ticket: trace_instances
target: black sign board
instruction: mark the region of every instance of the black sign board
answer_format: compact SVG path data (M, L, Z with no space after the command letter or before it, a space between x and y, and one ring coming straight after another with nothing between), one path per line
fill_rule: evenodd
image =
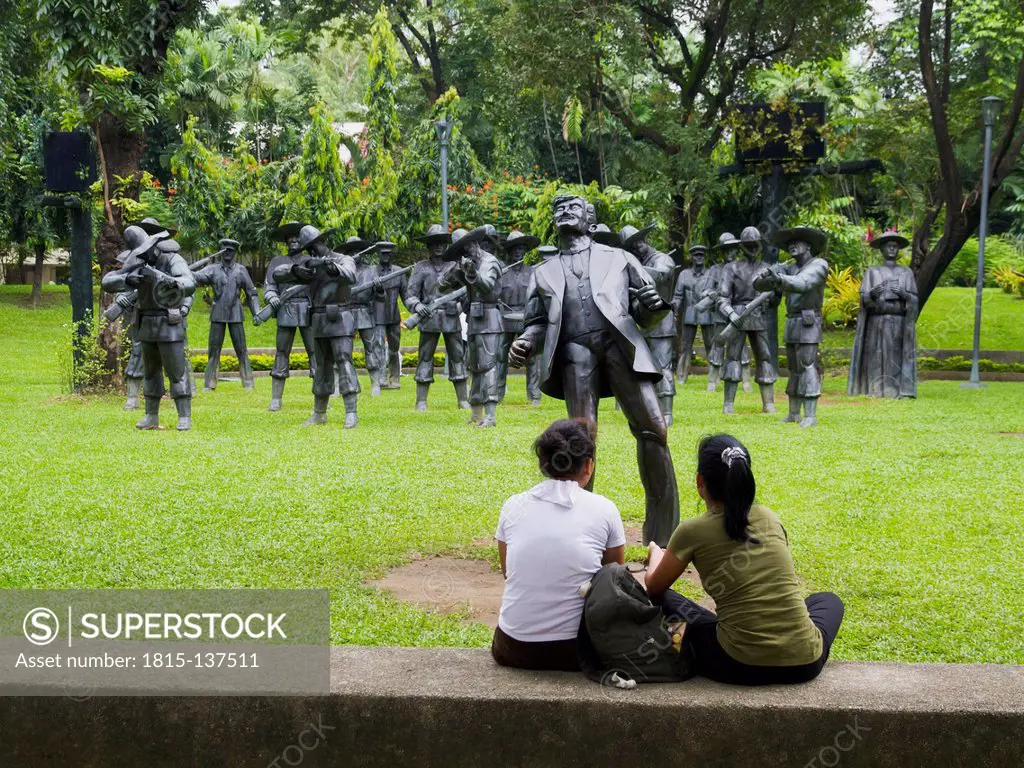
M82 130L71 132L51 132L43 138L44 185L47 190L53 192L83 192L96 180L96 165L92 150L92 140L90 135Z

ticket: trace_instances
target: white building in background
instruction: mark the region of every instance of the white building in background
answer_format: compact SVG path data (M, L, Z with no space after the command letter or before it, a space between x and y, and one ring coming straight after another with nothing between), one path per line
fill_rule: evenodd
M351 140L357 140L363 133L365 129L365 122L334 122L331 126L338 134ZM342 162L347 165L352 161L351 152L345 142L339 143L339 154Z

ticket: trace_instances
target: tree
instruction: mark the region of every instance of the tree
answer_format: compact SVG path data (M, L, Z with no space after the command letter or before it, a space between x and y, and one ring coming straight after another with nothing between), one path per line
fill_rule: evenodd
M301 156L296 169L289 178L289 190L285 198L285 218L316 224L320 227L333 226L342 216L346 190L346 181L339 153L339 135L334 131L332 116L324 104L318 102L310 111L311 123L303 139Z
M968 76L963 69L980 66L986 92L1008 96L1001 119L995 128L989 196L996 196L1002 183L1015 171L1024 149L1024 125L1020 124L1024 101L1024 49L1019 32L1024 24L1024 0L1017 0L1017 4L945 0L941 21L935 18L935 0L920 0L917 36L919 70L938 162L930 203L914 235L912 264L922 306L927 300L947 267L977 229L980 220L982 180L965 181L963 162L957 153L958 137L951 112L977 111L978 90L959 88ZM944 219L940 235L933 244L933 230L940 216Z

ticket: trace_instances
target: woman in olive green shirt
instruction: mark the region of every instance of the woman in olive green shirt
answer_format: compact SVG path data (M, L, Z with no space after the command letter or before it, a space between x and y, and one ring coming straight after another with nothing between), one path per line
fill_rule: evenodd
M706 504L706 515L683 521L673 534L665 551L652 542L646 589L653 600L660 600L670 621L684 621L683 642L692 654L696 673L721 682L752 685L806 682L820 674L843 619L844 603L833 593L816 593L802 600L785 530L770 508L753 504L756 489L749 453L734 437L720 434L703 438L698 451L697 491ZM707 593L715 600L717 615L669 589L692 561Z

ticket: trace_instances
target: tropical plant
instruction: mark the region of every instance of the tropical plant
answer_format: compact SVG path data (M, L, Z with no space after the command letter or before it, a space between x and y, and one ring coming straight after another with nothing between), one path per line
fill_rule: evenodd
M861 281L854 273L852 267L839 268L834 266L830 268L826 283L826 295L822 310L823 316L835 326L841 328L848 327L855 323L860 309L860 291Z

